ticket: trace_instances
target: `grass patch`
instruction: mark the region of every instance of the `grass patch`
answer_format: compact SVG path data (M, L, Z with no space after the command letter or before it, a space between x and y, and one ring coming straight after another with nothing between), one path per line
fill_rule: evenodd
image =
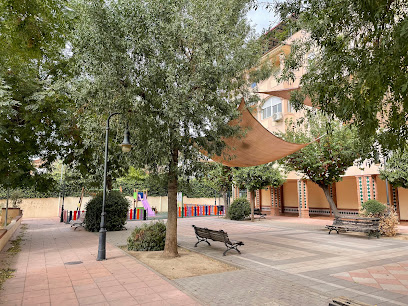
M6 268L4 269L0 269L0 290L1 290L3 285L6 280L12 278L15 271L14 269Z
M11 241L10 240L11 246L7 251L7 256L4 256L3 260L1 261L0 274L0 289L1 291L3 285L6 280L12 278L14 275L15 269L11 269L10 266L11 258L21 251L21 244L24 240L23 238L27 229L27 225L23 224L20 228L20 232L16 239Z
M21 251L21 242L25 240L23 238L25 234L25 232L27 228L26 224L23 224L21 227L21 232L17 237L15 240L11 240L10 242L12 246L6 251L14 255Z

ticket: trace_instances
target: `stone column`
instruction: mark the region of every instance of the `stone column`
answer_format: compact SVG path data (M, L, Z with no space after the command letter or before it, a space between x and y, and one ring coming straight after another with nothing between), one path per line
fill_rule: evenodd
M298 203L299 217L304 218L310 218L309 211L308 195L307 188L307 180L298 180Z

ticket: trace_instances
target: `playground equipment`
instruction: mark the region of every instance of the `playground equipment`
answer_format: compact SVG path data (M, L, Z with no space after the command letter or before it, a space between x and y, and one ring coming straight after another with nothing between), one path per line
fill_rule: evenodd
M137 198L136 203L136 209L137 207L137 203L140 201L142 204L146 212L148 217L155 217L156 215L154 211L151 208L147 200L148 191L146 190L144 190L140 192L137 190L136 189L136 194ZM135 198L135 193L134 196Z

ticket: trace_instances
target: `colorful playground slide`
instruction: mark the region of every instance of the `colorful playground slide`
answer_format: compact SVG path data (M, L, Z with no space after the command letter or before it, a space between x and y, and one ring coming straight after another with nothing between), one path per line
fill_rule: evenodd
M139 194L139 199L142 203L144 207L144 208L147 212L147 216L150 217L154 217L155 215L155 213L151 208L147 200L148 199L142 199Z

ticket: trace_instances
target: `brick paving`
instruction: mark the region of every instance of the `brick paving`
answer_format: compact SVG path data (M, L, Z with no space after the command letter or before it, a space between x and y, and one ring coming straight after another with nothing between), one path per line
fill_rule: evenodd
M12 260L12 268L16 270L14 277L6 281L0 294L0 305L7 305L102 305L200 305L197 301L181 291L171 282L147 268L117 247L107 244L107 261L96 261L98 245L98 235L79 230L75 231L68 225L59 223L56 219L24 219L22 223L28 226L21 246L21 250ZM11 245L7 245L0 254L0 258L4 260L8 255L6 251Z
M328 234L324 227L330 220L288 218L279 217L253 222L236 222L215 217L200 217L196 218L178 219L179 242L181 246L234 265L242 269L229 272L186 278L170 281L150 270L113 245L124 245L131 229L143 222L138 221L128 222L126 231L108 233L107 261L95 262L98 240L97 235L80 230L75 231L54 220L23 220L29 227L22 250L15 259L16 277L7 281L0 299L4 305L63 304L131 305L144 304L170 304L179 305L190 304L217 305L327 305L333 297L344 296L374 305L408 305L407 285L408 241L385 238L371 239L359 234ZM226 230L231 239L244 241L245 245L241 247L242 254L238 255L232 251L222 257L225 245L215 242L210 246L202 242L194 249L195 238L192 224L202 227ZM84 261L79 265L66 265L73 261ZM402 227L402 232L408 232L406 227Z

